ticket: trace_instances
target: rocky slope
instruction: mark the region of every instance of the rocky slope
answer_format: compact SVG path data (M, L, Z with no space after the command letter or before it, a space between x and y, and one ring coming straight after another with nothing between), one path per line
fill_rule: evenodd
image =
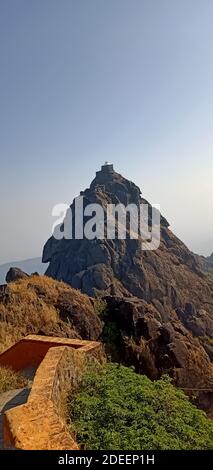
M138 372L147 374L150 378L156 379L166 372L173 377L176 384L181 387L209 388L213 390L213 375L211 342L212 334L212 319L207 313L194 311L191 304L186 304L184 309L179 309L171 311L168 321L164 321L161 314L151 303L135 298L126 298L107 296L105 299L107 307L104 317L104 324L103 337L110 355L117 361L120 361L128 365L134 365ZM205 330L205 336L196 335L202 321L208 331L208 336Z
M211 361L213 356L213 280L211 275L204 273L200 259L189 250L172 232L166 219L161 215L161 246L155 251L141 251L141 239L89 240L85 239L79 240L55 240L52 236L46 244L43 253L43 262L50 262L46 274L56 279L65 281L72 286L91 296L100 295L106 298L107 312L105 319L108 333L114 331L118 355L126 364L134 363L139 371L147 371L149 376L156 377L166 371L175 377L176 383L181 386L213 387L213 374ZM111 169L109 170L105 166L96 175L89 188L82 192L85 207L88 203L100 203L106 212L107 203L139 204L146 201L142 196L138 187ZM74 202L71 206L74 214Z
M211 320L203 311L203 317L193 310L191 304L187 304L184 310L172 311L168 321L164 321L160 313L152 304L132 296L126 297L119 297L108 295L101 299L95 299L88 296L62 282L57 281L44 276L35 275L29 276L19 270L13 269L7 276L9 284L0 287L0 352L27 334L38 334L59 336L63 337L101 340L105 343L107 352L113 360L129 365L134 365L137 372L146 374L153 379L160 377L163 373L168 373L173 377L176 384L182 387L206 388L211 389L213 385L213 373L211 359L211 348L207 354L207 344L211 345L210 336L196 337L197 327L201 328L199 321L203 322L203 326L210 329L205 332L211 335ZM212 393L198 392L199 405L209 412L213 413Z

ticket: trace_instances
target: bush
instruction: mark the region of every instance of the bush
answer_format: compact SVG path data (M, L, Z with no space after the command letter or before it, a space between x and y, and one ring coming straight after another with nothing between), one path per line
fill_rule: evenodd
M191 404L187 396L171 384L170 378L164 377L159 380L152 382L145 376L136 374L133 369L115 364L109 362L108 364L91 366L83 378L80 390L76 391L70 398L69 408L72 427L76 434L76 439L83 449L92 450L170 450L175 450L213 449L213 424L204 413Z
M15 389L27 387L29 384L28 380L22 375L19 373L13 371L12 369L4 367L0 367L0 393L2 393Z

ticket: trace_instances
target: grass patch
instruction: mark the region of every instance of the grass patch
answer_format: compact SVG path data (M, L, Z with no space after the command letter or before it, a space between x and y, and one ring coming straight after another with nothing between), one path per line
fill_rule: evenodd
M174 387L168 377L152 382L145 376L136 374L133 369L115 364L109 363L104 365L92 365L84 375L80 389L75 391L70 397L69 406L70 419L72 423L71 432L75 432L77 441L82 449L93 450L183 450L213 449L213 422L201 411L191 404L187 396L180 390Z

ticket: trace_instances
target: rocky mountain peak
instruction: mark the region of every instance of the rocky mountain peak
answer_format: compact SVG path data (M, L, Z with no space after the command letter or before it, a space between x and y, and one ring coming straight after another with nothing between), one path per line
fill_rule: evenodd
M208 291L208 286L202 287L202 275L199 262L193 254L169 229L169 225L166 219L161 215L161 242L158 250L148 252L142 250L140 239L96 239L92 240L84 239L66 239L57 240L52 237L46 243L43 253L43 262L50 262L46 274L54 278L65 281L72 286L80 289L89 295L94 295L98 292L104 294L119 293L131 295L153 302L162 304L164 310L174 307L180 307L180 303L190 302L191 297L187 295L193 286L199 286L194 296L194 300L200 296L199 292L202 291L201 297ZM105 208L107 204L116 204L121 203L126 205L133 203L137 205L144 202L151 206L141 195L140 189L133 183L115 171L112 164L105 163L97 173L89 188L80 193L84 201L84 206L90 203L98 203ZM187 289L184 284L188 278ZM72 222L76 219L74 213ZM75 207L73 201L71 208Z
M96 177L91 183L90 187L90 191L94 191L98 188L102 190L104 193L108 193L112 195L117 197L118 202L122 203L126 205L130 203L138 204L140 201L141 192L139 187L138 187L132 182L125 178L114 170L113 164L106 164L101 167L101 170L96 172Z

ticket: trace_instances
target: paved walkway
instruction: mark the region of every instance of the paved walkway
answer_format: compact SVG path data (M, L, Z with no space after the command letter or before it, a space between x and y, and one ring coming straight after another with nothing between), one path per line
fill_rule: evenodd
M30 392L30 388L26 388L22 389L17 389L7 392L4 393L0 395L0 449L3 449L3 414L5 411L22 404L26 403L28 396Z

